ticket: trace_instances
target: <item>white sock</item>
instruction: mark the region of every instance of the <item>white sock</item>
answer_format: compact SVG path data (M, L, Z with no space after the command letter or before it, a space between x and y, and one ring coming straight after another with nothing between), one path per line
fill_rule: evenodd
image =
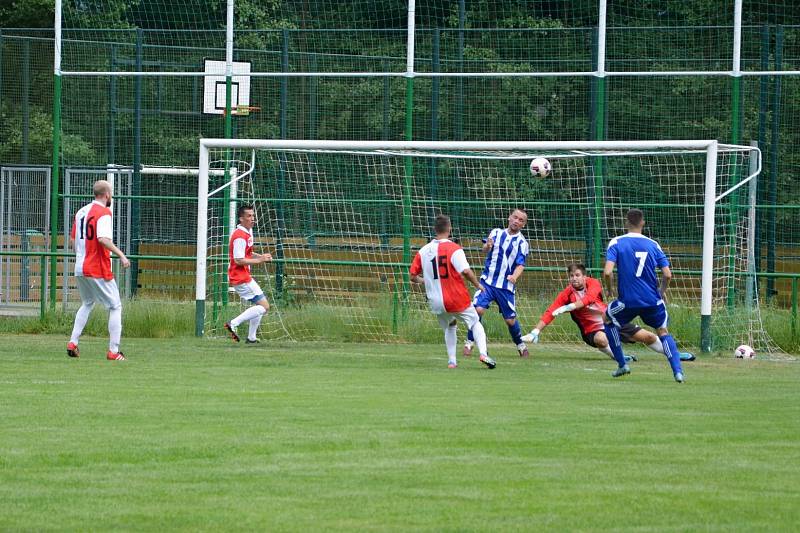
M487 340L484 328L480 321L473 326L472 331L474 339L479 351L479 354L484 356L488 355L487 350Z
M599 348L600 351L608 355L611 359L615 359L615 357L610 347L608 346L607 346L603 348Z
M93 302L89 304L82 304L78 310L75 317L74 325L70 339L70 342L77 345L80 337L89 317L94 304Z
M255 305L248 308L237 317L230 321L230 325L234 328L238 327L242 322L248 321L258 316L263 315L265 311L263 307L259 305Z
M649 345L648 346L649 348L658 353L663 354L664 354L664 350L663 345L660 339L656 338L656 341Z
M446 349L448 357L448 362L455 364L456 362L457 333L457 329L455 325L447 327L444 331L444 335L445 339Z
M122 322L121 318L122 314L122 306L110 310L109 313L108 329L109 333L109 350L113 353L118 353L121 338L122 326Z
M248 336L247 338L252 341L257 339L256 334L261 321L263 317L266 312L262 306L256 306L264 312L255 317L249 320Z

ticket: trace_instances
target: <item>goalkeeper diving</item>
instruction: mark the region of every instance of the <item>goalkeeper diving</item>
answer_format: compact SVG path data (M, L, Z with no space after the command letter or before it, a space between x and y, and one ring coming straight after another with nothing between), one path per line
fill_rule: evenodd
M586 267L578 262L568 265L569 284L557 296L541 317L535 328L528 334L522 337L523 342L538 343L542 331L559 315L568 313L580 330L582 338L586 344L595 348L613 359L614 357L605 333L602 315L608 307L603 300L601 281L587 275ZM657 353L664 354L663 346L657 335L629 322L620 329L621 341L629 344L642 343ZM681 361L690 361L696 359L693 354L685 352L680 354ZM636 361L635 357L625 355L626 361Z

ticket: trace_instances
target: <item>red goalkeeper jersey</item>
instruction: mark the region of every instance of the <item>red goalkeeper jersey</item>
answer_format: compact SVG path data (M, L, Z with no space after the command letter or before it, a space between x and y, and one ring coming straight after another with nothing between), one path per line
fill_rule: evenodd
M586 335L603 329L602 313L606 310L607 306L603 301L601 284L596 278L585 277L584 289L579 291L568 285L564 290L560 292L551 305L543 314L540 320L549 325L554 319L552 312L562 306L581 300L585 306L570 313L572 319L578 326L582 333Z

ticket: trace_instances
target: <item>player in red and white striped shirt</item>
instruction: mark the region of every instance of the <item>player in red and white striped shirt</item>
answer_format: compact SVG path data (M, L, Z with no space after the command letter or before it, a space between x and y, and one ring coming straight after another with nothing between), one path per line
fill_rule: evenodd
M273 260L271 254L258 254L253 252L254 243L252 229L256 221L253 205L240 205L237 211L239 224L230 237L229 248L229 257L230 261L228 271L229 283L241 298L254 304L229 322L226 322L224 326L234 341L239 342L239 337L235 329L245 321L249 322L247 343L258 343L256 333L262 317L269 311L269 305L267 299L257 282L253 279L250 273L250 266Z
M93 187L94 201L82 207L75 215L69 239L74 245L76 256L75 275L82 303L76 314L74 325L70 340L67 345L67 354L71 357L79 357L78 342L95 302L104 305L109 311L108 329L110 338L107 360L125 360L125 356L119 349L122 327L122 307L118 288L111 269L110 252L118 256L123 267L128 268L130 263L126 256L113 242L113 228L111 207L112 197L112 187L108 181L101 180L94 183Z
M586 267L578 262L568 265L569 284L555 299L541 317L536 327L527 335L523 337L523 341L537 343L542 330L561 314L568 312L578 327L585 343L614 358L604 331L603 314L608 306L603 300L601 283L597 279L587 276ZM631 344L642 343L658 353L664 354L662 343L656 335L631 322L619 329L622 342ZM682 360L693 360L694 356L688 352L681 355ZM635 360L635 358L625 355L626 361Z
M412 282L425 285L430 310L436 315L444 332L449 368L457 368L456 353L457 342L456 329L456 319L463 321L473 334L480 353L480 361L492 370L497 364L488 356L485 331L473 306L463 279L465 277L480 291L481 287L477 278L470 268L462 248L457 244L449 240L451 229L451 221L447 215L438 215L434 227L436 238L423 247L416 255L409 270Z

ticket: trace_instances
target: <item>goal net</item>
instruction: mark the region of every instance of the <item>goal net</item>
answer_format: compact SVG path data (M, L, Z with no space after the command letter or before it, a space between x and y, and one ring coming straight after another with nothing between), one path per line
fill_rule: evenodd
M461 243L476 274L483 269L482 241L493 228L505 228L511 209L524 208L529 218L523 233L531 246L526 269L517 287L517 311L523 330L530 330L568 280L566 266L582 262L594 277L600 277L608 240L623 233L626 210L636 207L645 211L645 234L659 241L671 261L674 278L667 296L671 327L681 346L726 351L744 343L763 353L775 350L761 322L752 254L753 228L748 187L760 170L760 152L752 147L719 144L715 141L584 142L483 142L475 143L332 141L273 141L205 139L200 142L197 287L197 332L222 336L222 324L240 312L243 304L227 285L228 239L236 224L236 208L243 204L254 206L257 220L254 230L255 251L271 253L275 261L251 269L270 301L271 311L261 323L261 338L391 341L439 340L438 326L427 314L424 293L409 284L407 271L414 253L432 237L431 223L438 213L451 215L454 237ZM570 319L561 316L543 333L541 343L580 343L580 334ZM491 345L511 345L507 330L493 308L485 319ZM548 157L554 170L547 178L532 177L528 164L536 157Z

